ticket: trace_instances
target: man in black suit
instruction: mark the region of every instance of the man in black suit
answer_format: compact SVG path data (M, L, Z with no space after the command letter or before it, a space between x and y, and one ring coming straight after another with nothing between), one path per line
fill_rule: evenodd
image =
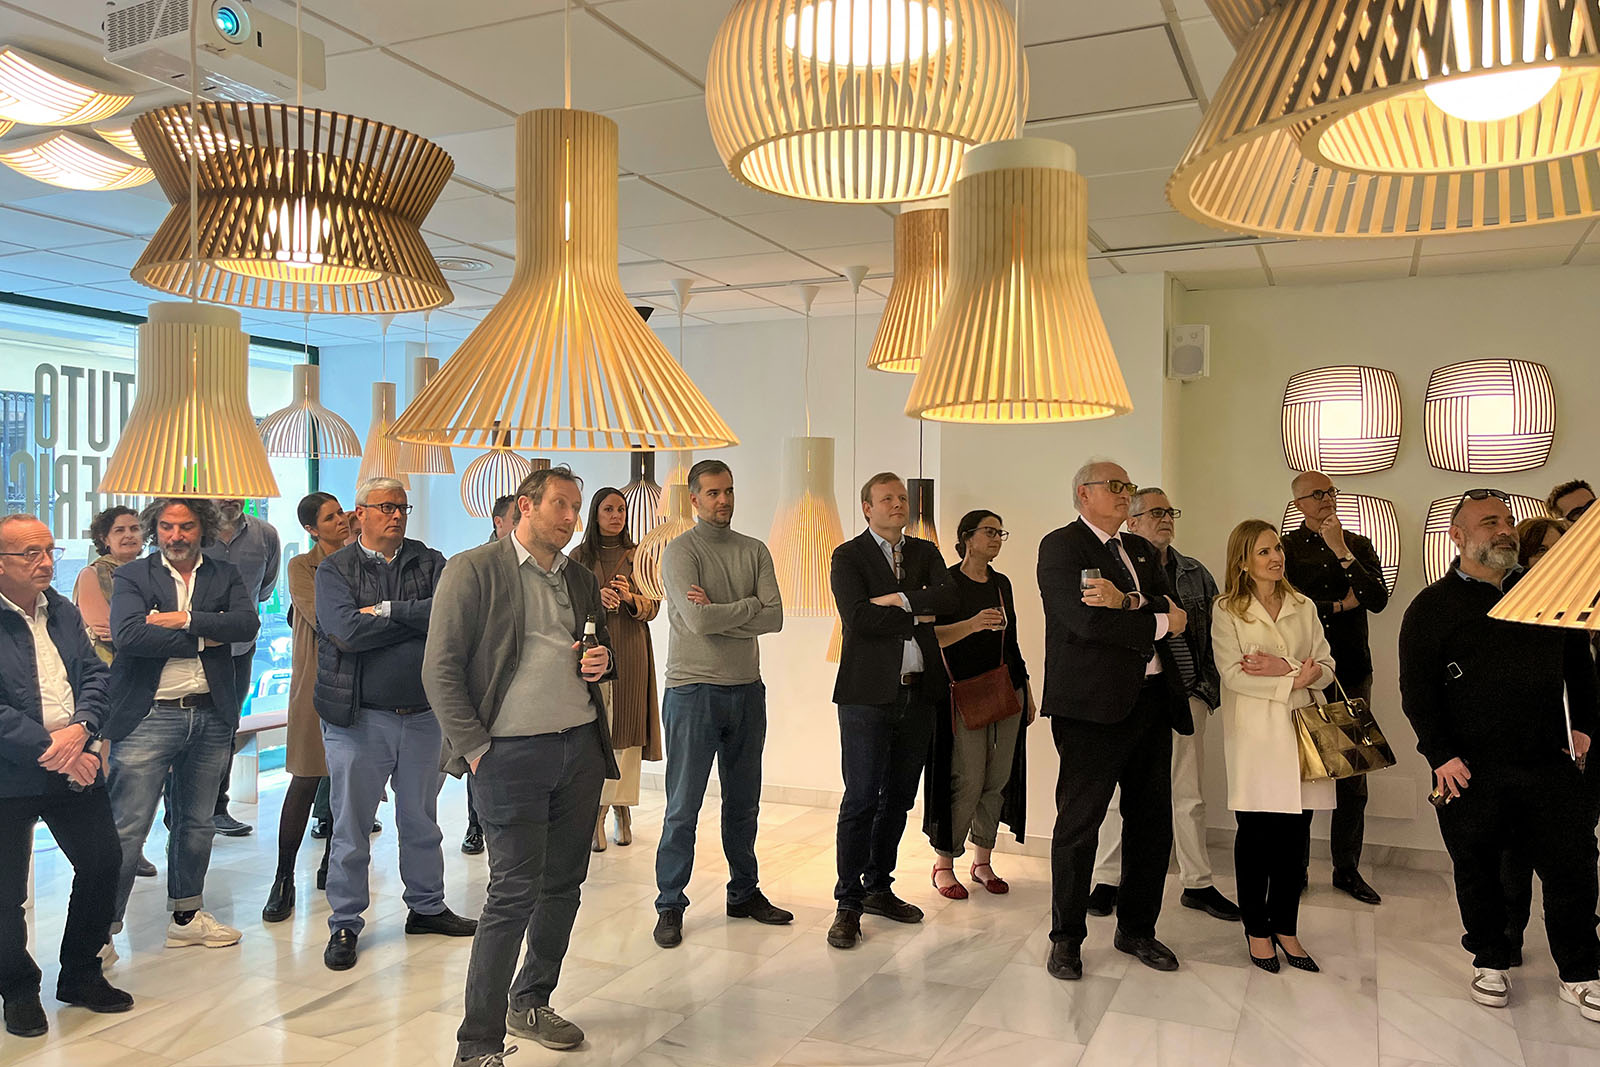
M945 681L932 624L936 616L957 610L957 593L936 545L903 534L909 514L907 487L897 474L875 474L862 488L862 509L869 528L833 551L830 580L843 628L843 642L834 695L839 714L844 785L837 830L837 915L826 937L830 947L851 948L859 940L862 911L905 923L921 922L923 911L892 893L892 874L907 814L913 804L932 733L934 708Z
M1082 978L1081 945L1087 931L1085 917L1099 829L1115 787L1121 786L1124 858L1114 946L1159 971L1177 969L1177 957L1154 937L1172 841L1170 760L1172 731L1187 735L1195 728L1165 636L1183 632L1188 618L1172 598L1154 546L1136 534L1119 534L1136 488L1121 465L1092 460L1073 479L1074 502L1081 518L1045 536L1038 553L1038 582L1046 615L1046 680L1042 714L1049 717L1060 760L1052 851L1053 916L1048 971L1060 980Z

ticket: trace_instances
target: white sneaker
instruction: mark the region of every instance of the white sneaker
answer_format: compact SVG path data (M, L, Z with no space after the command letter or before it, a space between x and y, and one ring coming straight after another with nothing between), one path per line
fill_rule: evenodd
M1561 1000L1576 1006L1583 1017L1592 1021L1600 1022L1600 979L1580 982L1559 982L1559 996Z
M1503 1009L1508 1004L1510 988L1509 977L1507 971L1490 968L1475 967L1470 988L1472 1000L1482 1005Z
M108 940L97 953L101 963L102 971L108 970L118 961L119 956L112 941Z
M222 924L210 914L202 910L197 912L188 924L168 923L165 947L184 947L199 946L207 948L229 947L238 943L243 934L238 930Z

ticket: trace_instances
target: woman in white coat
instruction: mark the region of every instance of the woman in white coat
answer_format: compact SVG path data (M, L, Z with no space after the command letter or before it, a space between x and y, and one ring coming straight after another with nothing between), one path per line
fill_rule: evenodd
M1247 520L1234 529L1228 541L1225 589L1213 608L1212 649L1220 673L1229 806L1236 814L1235 856L1238 899L1252 964L1276 974L1278 947L1292 966L1312 972L1319 969L1297 938L1297 920L1312 809L1333 809L1336 791L1332 779L1302 782L1293 709L1313 702L1312 691L1332 684L1335 666L1314 603L1294 590L1284 576L1284 553L1276 528L1262 520Z

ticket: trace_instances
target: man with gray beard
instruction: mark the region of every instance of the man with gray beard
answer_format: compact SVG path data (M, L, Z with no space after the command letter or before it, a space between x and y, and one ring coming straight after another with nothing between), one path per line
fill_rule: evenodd
M1445 576L1419 593L1407 610L1399 637L1400 683L1403 707L1433 774L1440 831L1452 861L1466 949L1474 954L1470 997L1479 1004L1503 1008L1509 1003L1511 952L1500 869L1505 847L1517 841L1525 848L1543 884L1548 942L1559 973L1557 995L1588 1020L1600 1022L1600 949L1594 922L1597 899L1596 843L1584 798L1583 764L1599 717L1595 672L1585 632L1493 620L1487 613L1519 579L1518 542L1507 494L1492 488L1467 491L1452 514L1449 536L1461 553Z

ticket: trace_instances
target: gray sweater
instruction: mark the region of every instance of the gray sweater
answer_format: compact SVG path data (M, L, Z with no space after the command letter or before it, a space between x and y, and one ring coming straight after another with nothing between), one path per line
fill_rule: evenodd
M782 630L783 616L781 598L770 553L762 541L701 521L690 531L669 542L662 555L662 572L670 634L664 685L671 687L695 684L742 685L761 680L757 636ZM712 604L700 605L688 601L687 594L691 585L701 586Z

